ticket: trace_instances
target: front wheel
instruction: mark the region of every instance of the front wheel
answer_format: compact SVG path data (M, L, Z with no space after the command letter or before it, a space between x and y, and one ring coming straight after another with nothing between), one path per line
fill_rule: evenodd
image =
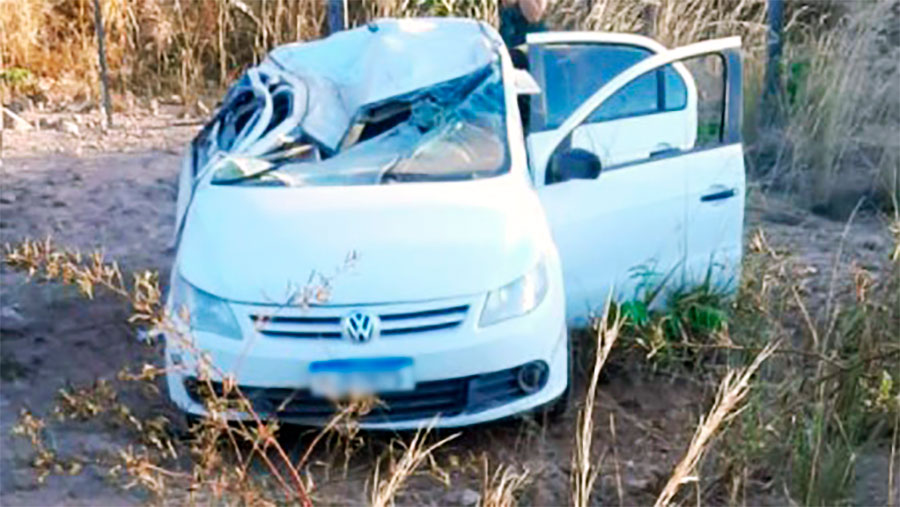
M203 420L203 416L199 416L188 412L183 412L185 426L188 432L192 432L196 429L202 424Z

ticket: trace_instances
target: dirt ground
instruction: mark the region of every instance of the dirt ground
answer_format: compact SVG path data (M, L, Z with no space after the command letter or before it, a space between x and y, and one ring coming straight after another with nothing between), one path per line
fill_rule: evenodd
M166 281L172 257L170 245L179 154L198 126L177 117L178 110L165 108L158 114L119 115L117 128L104 133L97 114L32 117L35 124L56 125L62 120L76 124L77 129L46 128L25 132L3 131L0 177L0 243L50 236L59 244L86 249L102 247L107 256L120 262L124 270L157 269ZM78 455L88 461L82 473L74 476L51 476L40 486L30 465L32 450L25 440L9 435L20 410L26 407L39 414L47 413L61 387L91 383L96 377L112 379L123 366L137 367L158 358L158 351L138 342L136 332L126 324L126 308L104 295L89 304L73 291L33 284L4 267L0 272L2 320L0 324L0 505L116 505L142 503L147 497L107 477L105 464L129 436L124 428L95 423L68 423L52 427L47 439L59 455ZM709 391L690 382L613 368L607 371L601 387L595 455L602 458L600 503L650 504L685 449ZM438 454L437 463L451 473L451 488L427 477L416 478L401 503L425 505L475 504L481 476L480 456L486 452L492 464L517 463L530 468L534 481L522 501L536 505L566 505L574 419L544 428L527 421L510 421L462 431L462 436ZM851 224L826 220L751 189L747 217L747 233L764 226L771 242L790 249L820 271L828 272L839 255L843 267L851 261L875 271L891 246L885 223L874 214L860 213ZM365 504L365 488L376 453L389 437L380 435L349 462L346 472L322 468L316 476L320 501L338 504ZM165 400L132 390L122 394L146 415L159 413L177 419L178 415ZM875 471L861 482L860 503L875 501L866 491L886 486L886 459L876 456L870 468ZM782 490L760 488L754 503L786 504ZM616 475L621 479L624 499L617 498ZM306 437L298 437L293 445L298 453ZM616 439L610 434L610 418L615 419Z

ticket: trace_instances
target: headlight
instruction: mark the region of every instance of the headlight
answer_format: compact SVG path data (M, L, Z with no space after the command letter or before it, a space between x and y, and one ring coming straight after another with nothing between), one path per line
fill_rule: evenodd
M531 311L539 305L547 293L547 276L545 263L542 259L532 270L516 280L500 288L489 293L480 319L480 326L487 326L505 320L523 315Z
M172 290L172 301L173 311L178 315L187 312L191 330L207 332L234 339L241 339L242 335L240 327L234 315L227 302L193 286L178 274L175 275Z

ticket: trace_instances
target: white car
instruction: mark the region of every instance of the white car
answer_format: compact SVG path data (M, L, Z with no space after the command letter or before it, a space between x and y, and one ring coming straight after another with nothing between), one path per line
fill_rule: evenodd
M653 282L671 287L708 282L728 291L740 268L744 178L740 133L741 84L740 41L736 38L709 41L671 50L641 36L603 33L543 33L529 36L526 48L518 48L518 69L495 31L483 22L455 19L382 20L317 41L279 46L235 83L215 115L192 143L180 173L175 242L177 246L168 303L177 325L189 331L191 344L168 338L165 351L170 396L181 409L196 416L205 413L196 378L196 349L212 360L216 382L231 374L261 415L304 424L323 424L334 411L332 400L356 392L376 394L384 403L361 420L365 428L411 429L436 418L438 427L476 424L543 407L563 399L570 382L568 328L582 325L610 298L638 298ZM719 56L726 76L718 142L698 145L697 85L682 60L703 55Z

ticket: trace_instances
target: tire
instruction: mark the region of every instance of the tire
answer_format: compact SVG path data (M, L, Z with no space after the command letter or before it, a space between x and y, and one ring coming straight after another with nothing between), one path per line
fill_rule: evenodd
M180 440L185 441L191 440L196 436L195 429L200 422L202 418L193 414L186 412L182 412L183 425L174 427L173 430L174 435Z
M191 413L185 412L184 417L185 425L188 431L191 431L195 427L202 422L202 417Z

